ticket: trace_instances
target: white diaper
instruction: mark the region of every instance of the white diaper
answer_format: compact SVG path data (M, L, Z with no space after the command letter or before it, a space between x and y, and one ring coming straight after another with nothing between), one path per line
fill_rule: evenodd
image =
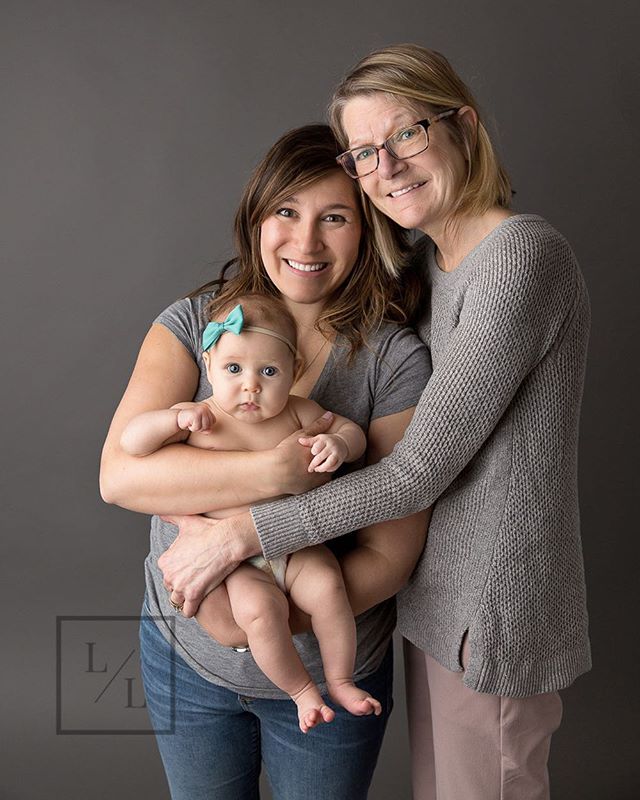
M288 561L288 556L284 556L268 561L262 555L251 557L246 561L267 574L272 575L277 585L282 591L286 593L285 580L285 574Z

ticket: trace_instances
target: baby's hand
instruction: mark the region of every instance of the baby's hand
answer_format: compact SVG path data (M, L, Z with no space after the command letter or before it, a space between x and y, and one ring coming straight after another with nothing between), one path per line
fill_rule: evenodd
M182 430L188 430L191 432L199 432L205 434L209 433L217 420L207 404L203 403L199 403L191 407L179 409L177 417L177 425Z
M339 434L320 434L311 438L311 452L314 457L310 463L308 469L309 472L334 472L348 458L349 450L347 443Z

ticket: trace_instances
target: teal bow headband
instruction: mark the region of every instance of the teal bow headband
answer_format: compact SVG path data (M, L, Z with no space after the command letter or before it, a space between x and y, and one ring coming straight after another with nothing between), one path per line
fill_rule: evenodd
M296 349L290 340L275 331L257 326L244 326L244 317L242 307L239 303L229 313L223 322L210 321L204 330L202 338L202 345L205 352L215 345L224 332L230 332L239 335L243 330L249 332L256 332L271 336L278 339L288 346L294 356L296 355Z
M227 316L225 320L221 323L213 321L208 323L203 333L202 342L204 352L209 350L218 340L224 332L231 332L239 335L243 328L244 320L242 305L237 305Z

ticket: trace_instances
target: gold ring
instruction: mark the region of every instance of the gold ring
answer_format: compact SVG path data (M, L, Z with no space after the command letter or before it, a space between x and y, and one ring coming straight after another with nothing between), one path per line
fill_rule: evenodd
M170 603L174 609L178 612L181 612L184 604L179 604L175 603L170 597Z

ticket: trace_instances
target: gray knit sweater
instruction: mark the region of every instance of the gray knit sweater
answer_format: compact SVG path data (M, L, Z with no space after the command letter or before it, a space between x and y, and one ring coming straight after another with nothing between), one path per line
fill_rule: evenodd
M273 558L385 519L403 517L436 502L426 547L408 587L399 595L399 622L401 633L451 671L460 671L460 648L465 631L469 634L470 658L463 682L475 691L522 697L565 687L590 667L583 561L580 541L577 484L578 429L590 317L587 292L576 260L566 240L539 216L518 215L505 220L449 274L438 269L432 241L423 238L414 253L424 267L432 298L418 331L431 350L434 371L403 440L382 462L303 495L255 507L252 512L266 558Z

